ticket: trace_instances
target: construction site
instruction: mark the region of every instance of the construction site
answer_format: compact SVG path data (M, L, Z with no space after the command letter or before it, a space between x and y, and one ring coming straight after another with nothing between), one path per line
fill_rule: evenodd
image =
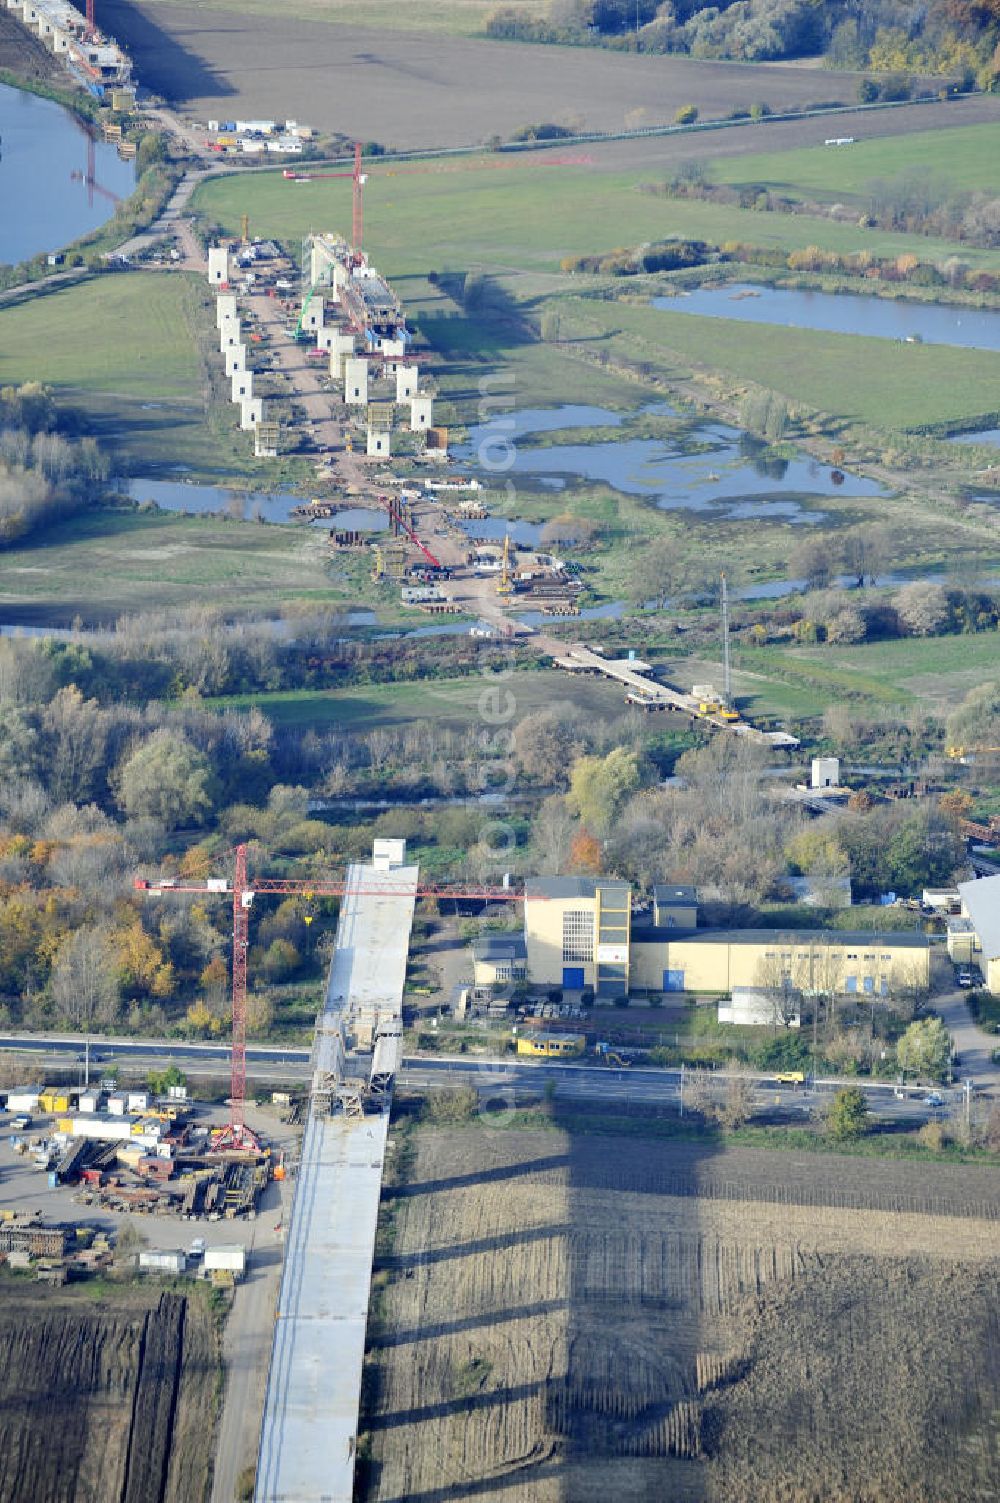
M6 8L17 16L65 66L71 77L94 97L102 101L116 91L121 98L117 108L124 104L132 83L132 66L130 58L114 39L105 36L96 26L94 0L86 0L86 7L83 13L67 0L5 0Z

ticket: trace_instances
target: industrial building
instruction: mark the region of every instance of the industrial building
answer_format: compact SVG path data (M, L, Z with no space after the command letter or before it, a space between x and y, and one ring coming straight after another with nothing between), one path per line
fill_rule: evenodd
M474 984L477 988L512 984L524 981L527 976L527 949L524 936L520 934L505 934L496 933L483 935L473 943Z
M527 983L576 989L592 988L598 998L613 999L631 991L732 993L733 988L767 987L787 983L806 994L832 991L863 996L890 995L896 988L929 986L929 940L919 933L802 929L711 930L697 928L697 895L691 888L666 884L656 886L652 913L631 915L631 889L627 883L583 877L552 877L528 881L524 897ZM1000 911L997 907L997 982L1000 986Z
M600 996L626 996L630 986L629 962L630 956L631 888L625 882L578 877L552 877L528 881L525 891L525 936L529 982L579 989L590 985Z
M986 988L992 995L1000 995L1000 875L958 884L958 890L961 906L961 914L948 920L948 954L956 964L977 965L982 973Z

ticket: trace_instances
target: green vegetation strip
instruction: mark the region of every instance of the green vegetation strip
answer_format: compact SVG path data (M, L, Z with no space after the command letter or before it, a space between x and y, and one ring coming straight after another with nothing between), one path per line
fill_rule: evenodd
M460 1122L463 1127L484 1130L566 1132L575 1135L706 1142L787 1151L938 1162L995 1163L997 1157L988 1150L951 1144L938 1150L922 1143L915 1137L896 1133L886 1135L873 1128L861 1139L843 1141L824 1136L821 1131L800 1127L749 1125L733 1129L639 1111L626 1114L591 1112L560 1102L557 1106L496 1111L483 1110ZM427 1125L455 1124L455 1119L446 1115L437 1119L432 1108L427 1117Z
M563 257L581 253L598 254L671 236L702 238L714 244L736 241L791 250L814 245L843 254L867 249L879 257L912 253L925 260L958 255L969 264L1000 267L1000 249L984 250L916 235L868 230L815 217L767 214L694 200L674 200L641 191L643 185L661 182L666 172L653 166L640 172L546 165L544 159L514 163L501 156L418 169L372 165L365 201L365 243L377 265L396 279L433 269L463 271L476 267L557 270ZM297 242L312 229L350 230L350 184L332 180L292 184L276 172L214 178L198 189L193 206L234 234L245 211L259 232Z

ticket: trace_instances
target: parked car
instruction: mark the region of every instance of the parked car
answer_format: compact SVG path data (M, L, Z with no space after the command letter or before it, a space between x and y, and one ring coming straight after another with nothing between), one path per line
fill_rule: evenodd
M930 1091L923 1099L923 1105L931 1107L942 1107L944 1104L944 1100L941 1094L936 1091Z
M28 1114L23 1113L14 1117L11 1122L11 1127L17 1131L22 1131L31 1127L32 1123L32 1117Z
M204 1256L206 1250L207 1244L205 1239L201 1237L196 1237L192 1241L189 1247L187 1257L193 1261Z

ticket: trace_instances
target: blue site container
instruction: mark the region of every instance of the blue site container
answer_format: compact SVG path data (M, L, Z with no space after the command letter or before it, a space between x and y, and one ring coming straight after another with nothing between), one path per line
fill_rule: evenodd
M59 1178L57 1170L50 1170L48 1173L48 1184L49 1188L57 1188L59 1184Z

